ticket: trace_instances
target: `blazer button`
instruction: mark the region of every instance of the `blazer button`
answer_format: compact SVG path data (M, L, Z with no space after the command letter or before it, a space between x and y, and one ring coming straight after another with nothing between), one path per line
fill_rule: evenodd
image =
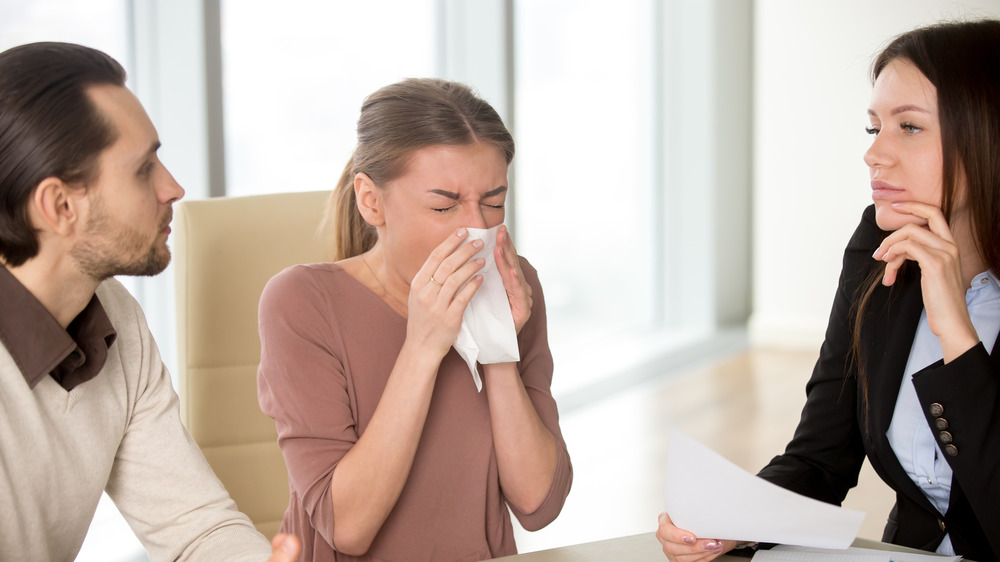
M929 407L929 411L932 416L936 418L942 416L943 412L943 406L939 403L932 403Z
M946 526L945 522L941 519L938 519L937 523L938 522L940 530L944 532L946 531Z
M957 447L953 444L947 444L944 448L944 453L949 456L953 457L957 456L958 452Z
M949 444L953 442L953 438L949 431L943 431L939 433L939 438L942 443Z
M939 417L934 420L934 424L937 429L942 431L948 429L949 425L947 419Z

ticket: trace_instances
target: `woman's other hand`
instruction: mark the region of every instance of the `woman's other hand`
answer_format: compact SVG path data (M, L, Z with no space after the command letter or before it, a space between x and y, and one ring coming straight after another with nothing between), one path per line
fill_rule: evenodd
M658 516L659 525L655 535L663 547L663 551L671 562L700 562L712 560L734 548L738 542L713 539L698 539L693 533L680 529L673 524L667 513L663 512Z
M926 220L926 226L908 224L888 235L872 256L887 263L883 284L890 287L895 281L898 271L907 259L917 263L921 270L921 289L929 327L940 340L946 363L962 354L978 343L979 339L968 312L966 295L969 285L962 270L960 251L947 222L940 209L932 205L912 201L892 203L897 212L905 212Z
M530 318L532 303L532 289L523 276L518 256L506 226L502 225L497 231L497 243L494 252L497 267L507 294L516 331L518 334Z
M469 233L465 227L459 229L433 250L411 282L408 306L407 339L422 348L432 349L442 358L453 345L459 331L465 309L482 283L483 277L476 273L486 265L483 258L471 259L483 246L482 240L474 240L468 244L462 245Z

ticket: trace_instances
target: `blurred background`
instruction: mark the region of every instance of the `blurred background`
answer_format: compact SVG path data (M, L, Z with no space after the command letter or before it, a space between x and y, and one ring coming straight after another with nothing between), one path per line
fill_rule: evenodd
M567 423L567 440L592 448L578 453L570 443L578 480L563 515L549 528L518 539L523 551L653 530L662 485L661 457L645 463L639 483L626 473L597 471L607 440L634 444L623 455L666 440L664 428L628 426L627 409L606 410L629 393L655 400L675 385L644 393L653 384L704 384L705 367L760 351L805 359L788 385L796 390L786 419L770 420L784 440L791 435L810 361L819 346L838 277L842 248L871 198L862 154L870 140L866 133L870 59L895 33L944 19L1000 17L1000 0L353 0L0 0L0 49L40 40L74 41L104 50L120 61L162 137L161 158L192 198L332 189L355 144L354 128L363 97L382 86L409 76L435 76L467 82L501 113L517 141L507 219L519 251L537 267L545 291L556 370L553 389ZM171 272L150 279L122 279L144 306L168 368L176 363ZM79 560L144 560L140 546L105 497ZM588 501L587 490L600 490L600 506Z

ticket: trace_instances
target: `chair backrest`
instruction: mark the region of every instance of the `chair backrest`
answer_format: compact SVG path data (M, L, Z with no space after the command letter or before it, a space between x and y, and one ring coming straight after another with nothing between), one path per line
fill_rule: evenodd
M296 193L185 201L175 204L173 248L175 268L178 344L178 371L182 419L212 467L242 511L248 515L260 531L270 539L277 531L288 503L287 472L277 443L274 422L260 411L257 398L256 373L260 358L257 316L259 297L266 282L285 267L298 263L310 263L328 260L330 244L319 239L318 228L329 192Z

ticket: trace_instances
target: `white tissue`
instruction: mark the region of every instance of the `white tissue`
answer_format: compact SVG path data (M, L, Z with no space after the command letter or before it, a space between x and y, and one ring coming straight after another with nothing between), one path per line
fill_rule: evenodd
M482 382L475 363L487 364L519 361L520 357L516 333L508 299L494 256L498 226L490 229L468 228L467 243L477 239L483 241L484 247L472 258L481 257L487 263L480 273L485 279L465 310L461 327L453 347L468 364L478 391L482 390Z

